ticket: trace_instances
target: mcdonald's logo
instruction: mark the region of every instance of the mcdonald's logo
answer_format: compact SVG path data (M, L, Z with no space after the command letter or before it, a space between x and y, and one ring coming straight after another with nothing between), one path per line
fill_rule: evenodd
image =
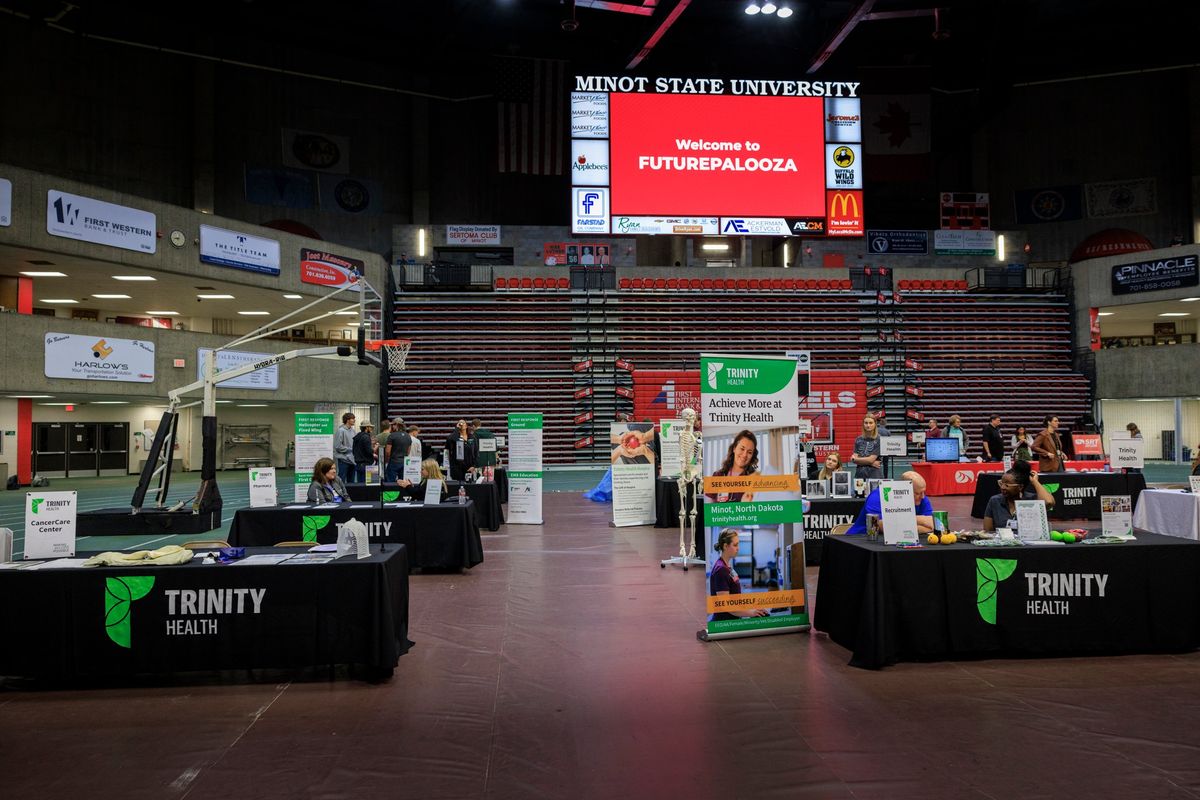
M862 191L833 190L827 192L827 235L834 236L840 235L860 236L864 235L864 226L862 200Z

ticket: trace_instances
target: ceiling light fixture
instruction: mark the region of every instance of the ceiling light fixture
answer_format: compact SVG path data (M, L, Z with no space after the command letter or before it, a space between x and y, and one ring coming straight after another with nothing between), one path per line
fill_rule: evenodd
M352 310L343 311L335 312L335 315L357 315L359 312Z
M745 9L745 13L748 15L756 15L760 13L761 9L756 2L750 2Z
M54 395L38 394L27 394L23 395L19 394L20 395L8 395L8 399L45 399L52 398Z
M237 407L246 408L255 408L268 407L268 404L237 404Z
M115 401L107 400L105 401L89 401L91 402L88 404L105 405L128 404L129 401Z
M77 304L79 301L72 299L43 299L38 302L49 304Z
M285 294L282 296L286 299L303 299L303 296L298 294Z
M1111 316L1116 312L1098 312L1097 315L1102 317L1105 316Z
M1167 312L1165 313L1161 313L1157 316L1162 317L1183 317L1190 316L1190 312Z
M1190 298L1185 298L1180 300L1180 302L1193 302L1200 301L1200 297L1192 297Z
M777 17L783 19L790 17L794 13L792 8L786 5L779 8L777 12Z
M156 311L146 311L145 313L150 315L157 316L177 316L181 312L173 311L160 310Z
M131 296L124 294L94 294L90 296L97 299L131 299Z
M113 279L121 281L156 281L157 279L151 276L139 275L113 275Z
M198 294L196 298L203 300L235 299L233 295L229 294Z
M21 271L20 274L24 276L31 277L67 277L67 274L57 271Z
M240 315L249 316L262 316L269 315L270 312L266 311L261 311L256 310L252 311L240 311L236 312Z
M769 15L775 13L777 9L777 7L771 0L767 0L761 7L761 12L765 15Z
M702 246L702 250L709 251L727 251L730 246L726 243L704 243Z

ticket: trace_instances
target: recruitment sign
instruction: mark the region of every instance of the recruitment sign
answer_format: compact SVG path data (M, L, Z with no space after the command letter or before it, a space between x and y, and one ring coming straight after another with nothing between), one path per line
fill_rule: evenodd
M793 470L799 418L796 358L701 354L701 420L705 438L704 491L707 501L704 506L705 540L722 549L708 549L707 625L703 635L708 639L806 630L809 620L804 585L802 537L793 544L793 527L802 522L802 502L797 477ZM749 571L738 572L746 564L753 566ZM799 566L793 576L791 562Z

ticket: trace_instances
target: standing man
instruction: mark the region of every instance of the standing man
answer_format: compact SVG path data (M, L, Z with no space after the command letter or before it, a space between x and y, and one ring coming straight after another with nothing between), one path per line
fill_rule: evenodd
M476 418L471 421L472 435L474 439L477 456L476 465L486 474L497 465L497 454L495 448L495 435L489 430L483 427L480 419ZM491 440L490 450L485 450L485 446L481 446L480 441Z
M342 417L343 425L335 431L334 452L337 463L337 475L346 484L354 482L356 468L353 443L356 433L355 428L356 416L351 412L345 412Z
M387 440L390 435L392 430L391 419L384 417L381 421L378 435L376 437L377 452L376 454L382 469L382 465L386 463L384 456Z
M983 460L989 462L1003 461L1005 447L1000 430L1001 420L999 414L992 414L989 419L989 423L983 428L982 437Z
M392 421L391 432L388 437L385 448L385 482L392 483L397 482L403 475L404 458L408 456L411 444L411 438L403 427L403 421L398 418Z
M425 446L419 437L421 430L416 424L408 426L407 431L411 440L409 451L409 457L422 461L427 457L425 453Z

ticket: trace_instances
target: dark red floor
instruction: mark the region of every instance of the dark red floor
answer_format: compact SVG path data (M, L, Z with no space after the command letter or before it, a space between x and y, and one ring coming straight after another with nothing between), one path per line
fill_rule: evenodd
M657 562L676 548L677 531L608 527L610 508L568 493L545 496L546 526L509 526L485 537L486 561L466 575L413 575L411 637L417 643L385 685L350 680L0 693L0 796L7 798L450 798L1050 798L1198 798L1200 782L1200 655L902 664L875 673L849 668L848 652L818 633L699 643L704 593L704 571L661 570ZM952 525L967 524L968 497L933 501L951 512Z

